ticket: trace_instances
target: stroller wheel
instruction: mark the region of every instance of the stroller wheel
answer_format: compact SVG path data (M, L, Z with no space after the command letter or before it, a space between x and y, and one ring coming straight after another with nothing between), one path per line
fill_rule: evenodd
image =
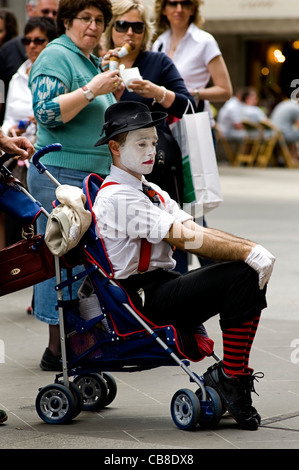
M181 389L174 394L171 403L171 412L172 418L177 427L183 430L191 430L195 428L199 420L200 414L200 403L198 398L194 392L188 389Z
M201 427L209 428L213 428L217 426L223 414L223 409L221 400L219 394L212 387L206 386L205 388L207 396L207 400L205 403L201 403L201 412L199 420L199 423ZM200 388L195 392L200 402L201 402L202 398L202 391Z
M80 413L83 409L84 402L82 394L78 386L73 382L69 382L69 387L71 391L73 394L75 401L72 419L79 415Z
M66 386L59 384L54 384L43 387L39 392L36 398L36 410L41 419L50 424L60 424L68 422L73 418L76 407L75 399L73 393Z
M100 409L104 407L108 394L108 388L106 382L102 376L98 373L84 374L86 375L77 376L74 380L74 382L78 387L82 394L83 398L83 411L95 411Z
M104 372L101 374L106 382L106 384L108 391L107 397L102 406L105 407L109 405L115 399L117 392L117 386L116 382L114 378L110 373Z

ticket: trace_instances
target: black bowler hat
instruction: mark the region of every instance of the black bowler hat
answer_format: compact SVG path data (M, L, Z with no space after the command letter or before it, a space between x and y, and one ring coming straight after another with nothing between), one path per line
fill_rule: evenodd
M164 121L167 117L167 113L161 112L151 112L147 105L136 101L122 101L112 105L105 111L105 123L103 127L101 135L105 132L105 137L103 137L96 142L95 146L99 146L106 143L115 136L124 132L132 131L134 130L156 126Z

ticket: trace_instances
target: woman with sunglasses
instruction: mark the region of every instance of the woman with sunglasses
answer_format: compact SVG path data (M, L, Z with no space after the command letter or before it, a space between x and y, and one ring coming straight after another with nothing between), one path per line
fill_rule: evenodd
M200 7L203 2L202 0L155 0L155 22L158 35L158 39L153 44L153 50L165 52L173 60L185 82L188 89L194 97L199 110L207 110L210 114L211 126L214 127L214 122L209 102L224 102L232 96L232 87L228 71L220 50L216 41L212 35L201 29L203 22L200 12ZM206 87L212 79L212 86Z
M207 111L209 114L214 144L216 144L214 130L215 122L211 108L210 102L224 102L232 96L232 87L228 71L223 57L216 41L212 35L201 29L203 22L200 12L200 7L204 1L200 0L155 0L155 24L158 36L152 47L154 51L164 52L171 58L182 76L189 91L195 99L197 111ZM211 262L200 258L201 265ZM206 225L206 221L203 217L203 224ZM208 86L211 80L212 85Z
M9 86L6 103L6 109L2 129L8 136L13 137L23 135L27 137L33 143L35 139L36 127L34 115L32 107L32 98L31 91L28 86L29 74L34 63L43 49L45 48L48 43L57 37L57 30L55 21L53 19L44 17L35 17L28 20L25 26L22 41L25 47L28 59L21 65L10 81Z
M58 38L51 42L40 55L32 67L29 82L33 97L33 109L37 124L37 139L35 145L37 150L52 143L58 142L63 146L60 152L53 152L43 157L43 162L51 173L60 183L81 187L84 178L91 172L105 176L110 172L111 158L108 146L97 148L93 145L98 139L98 129L104 124L104 114L107 107L116 101L112 93L116 90L121 82L118 71L101 71L100 59L93 54L93 50L98 44L105 29L111 18L111 0L60 0L57 17ZM59 360L60 352L59 320L56 308L57 298L55 290L55 278L34 286L34 303L33 312L37 318L49 325L49 343L42 357L41 366L42 370L61 370L61 364ZM56 188L46 175L38 175L36 169L30 164L27 181L30 193L39 200L45 209L51 213ZM44 234L47 221L40 217L37 222L37 231ZM78 282L73 287L73 298L77 298Z
M130 45L132 50L119 61L127 68L138 67L143 80L135 80L130 85L131 92L124 88L118 90L115 94L118 101L139 101L146 104L152 111L164 111L180 119L188 106L188 99L194 104L192 96L187 90L183 80L172 61L164 54L155 53L150 50L153 33L153 27L148 17L145 5L139 0L114 0L112 9L113 15L105 35L105 46L108 51L103 59L108 59L116 48L118 50L126 43ZM151 177L151 181L155 182L169 193L177 202L182 203L182 171L181 152L165 121L157 128L158 138L156 161ZM164 155L159 151L163 149Z

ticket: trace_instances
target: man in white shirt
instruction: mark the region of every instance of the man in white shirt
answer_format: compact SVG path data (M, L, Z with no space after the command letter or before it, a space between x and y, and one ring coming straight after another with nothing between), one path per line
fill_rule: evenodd
M231 98L220 108L217 120L219 129L228 140L243 140L248 134L244 127L242 121L250 121L256 123L267 120L267 116L263 110L258 105L258 96L256 90L252 87L247 87L236 90L235 96Z
M226 138L230 140L242 140L246 136L246 132L241 122L242 120L242 112L245 105L241 100L241 91L239 91L225 103L220 109L218 115L217 121L219 129Z
M126 289L136 307L152 321L159 325L170 324L186 332L195 331L197 326L213 316L219 314L223 338L224 357L222 361L209 368L204 375L206 383L217 390L224 404L241 427L252 430L257 429L260 422L260 416L252 404L250 391L254 378L252 369L248 367L249 354L262 309L266 307L265 286L271 275L275 259L273 255L256 243L213 229L202 227L194 223L191 216L179 208L169 195L156 185L150 185L143 175L149 175L154 165L157 136L155 126L165 118L165 113L151 113L146 105L138 102L119 102L109 107L105 114L104 136L97 142L96 146L108 143L113 159L111 173L105 180L97 195L93 208L99 231L101 235L117 281ZM182 274L174 271L175 265L172 256L173 246L209 258L228 262L211 265ZM236 341L239 346L229 346ZM145 194L145 186L151 194Z
M285 139L288 144L297 143L298 145L299 139L299 100L289 99L285 99L275 106L270 117L270 118L273 123L282 133Z

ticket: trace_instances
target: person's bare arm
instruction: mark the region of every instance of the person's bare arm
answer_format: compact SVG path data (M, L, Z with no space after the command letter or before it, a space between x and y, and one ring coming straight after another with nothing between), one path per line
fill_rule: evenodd
M167 236L163 240L182 250L209 258L224 261L244 261L258 273L259 277L259 286L262 290L269 280L274 266L275 258L270 252L260 245L247 239L237 237L228 233L213 229L200 226L190 220L182 224L176 221L172 225Z
M80 88L71 92L59 95L58 99L59 101L61 116L63 123L66 123L70 121L81 111L89 104ZM94 77L86 84L89 89L94 93L95 97L100 95L104 95L112 92L116 90L121 82L118 70L114 71L109 71L99 74Z
M153 98L165 108L169 108L173 103L175 99L175 93L171 90L165 88L155 84L148 80L135 80L130 84L130 88L136 93L145 98Z
M170 230L168 236L168 237L164 240L182 250L183 250L212 259L227 261L245 261L251 250L256 244L252 241L237 237L225 232L210 228L202 227L190 220L182 224L175 221Z
M203 100L207 100L211 102L223 102L229 99L232 95L232 86L229 74L224 60L222 56L218 56L212 59L208 65L208 70L211 76L212 82L213 82L212 86L201 89L199 89L197 95L199 99ZM193 95L194 93L192 90L191 92Z

